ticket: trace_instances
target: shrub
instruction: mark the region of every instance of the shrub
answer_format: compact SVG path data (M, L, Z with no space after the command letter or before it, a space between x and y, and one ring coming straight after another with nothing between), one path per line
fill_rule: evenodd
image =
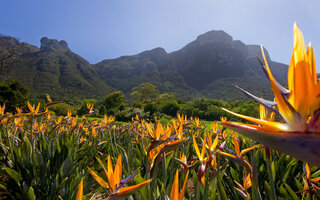
M114 114L119 110L123 110L125 106L125 101L124 99L125 97L122 91L118 91L107 95L102 102L102 106L104 106L106 110L106 113L110 114Z
M64 103L58 103L60 104L56 104L49 107L49 110L54 112L57 116L66 116L68 111L72 111L70 112L74 115L76 115L76 113L77 113L75 108L74 107L74 106Z
M169 101L164 103L163 103L161 107L161 112L167 115L174 116L176 116L180 106L179 105L177 102L178 101Z

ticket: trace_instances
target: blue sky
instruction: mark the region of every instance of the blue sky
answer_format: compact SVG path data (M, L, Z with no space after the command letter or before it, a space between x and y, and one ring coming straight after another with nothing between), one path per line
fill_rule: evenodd
M132 55L142 51L159 47L165 48L167 52L175 51L192 41L199 35L211 30L223 30L234 38L242 41L247 44L262 44L268 51L273 60L288 64L290 60L292 50L293 24L296 20L304 35L306 44L311 41L315 49L316 59L320 60L320 17L319 13L320 1L314 0L303 1L299 0L1 0L0 13L0 34L16 37L21 41L30 43L39 46L41 37L45 36L66 41L71 49L92 63L96 63L105 59L118 57L124 55Z

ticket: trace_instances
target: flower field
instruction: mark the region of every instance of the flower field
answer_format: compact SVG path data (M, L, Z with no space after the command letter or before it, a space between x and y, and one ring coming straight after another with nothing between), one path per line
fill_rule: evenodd
M20 110L14 115L4 112L5 107L1 108L0 140L1 144L0 199L157 199L287 199L316 198L319 190L319 180L320 171L317 167L311 166L286 155L262 146L232 131L224 129L216 122L209 123L211 126L204 126L199 119L180 115L174 120L165 125L158 122L152 123L136 117L129 123L116 126L112 117L105 116L102 120L88 120L89 112L87 116L80 117L68 115L64 117L55 117L47 110L39 111L38 107L29 105L29 111L24 113ZM88 105L91 110L93 105ZM49 102L48 106L54 103Z

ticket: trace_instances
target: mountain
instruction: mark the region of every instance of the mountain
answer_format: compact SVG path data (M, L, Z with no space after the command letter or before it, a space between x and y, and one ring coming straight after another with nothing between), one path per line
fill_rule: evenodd
M247 45L238 40L234 40L231 36L222 31L210 31L201 35L181 49L174 52L168 53L162 48L157 48L134 55L105 60L93 65L71 51L65 41L59 41L42 37L40 48L25 43L21 43L10 37L0 37L0 46L13 45L20 51L17 64L12 69L10 73L17 79L30 88L33 97L38 97L46 93L53 94L58 97L69 98L101 98L112 91L121 90L128 96L133 88L143 82L150 82L158 86L161 92L176 92L184 99L190 99L203 96L209 98L229 100L234 99L248 99L234 88L235 84L257 95L272 99L272 92L256 56L262 58L260 47L256 45ZM288 66L271 60L266 49L264 49L269 65L275 77L281 84L286 85L287 73Z
M268 81L258 61L257 56L262 59L260 46L256 45L246 45L239 40L235 40L229 35L222 31L209 31L179 50L168 54L164 49L158 48L135 55L131 56L125 56L115 59L105 60L96 64L95 66L100 78L110 85L118 88L128 93L136 85L147 81L157 85L163 92L172 91L180 93L182 97L186 99L201 96L226 100L237 99L248 99L233 86L238 85L259 96L272 98L272 92ZM276 78L281 84L286 85L287 73L288 66L283 64L271 61L266 49L264 49L270 67Z
M144 82L150 82L158 86L161 92L174 92L179 93L182 98L186 99L192 97L197 96L198 92L194 88L187 85L175 66L174 66L169 54L162 48L155 48L155 49L131 56L125 56L115 59L105 60L94 65L101 79L105 81L109 85L123 91L128 95L131 91L132 88Z
M115 89L107 85L98 77L94 67L81 57L70 50L66 42L49 39L45 37L41 39L41 44L40 48L24 43L19 43L16 39L9 37L0 37L0 46L10 41L15 41L10 43L10 48L18 49L23 51L18 52L19 56L15 66L11 69L10 73L11 77L18 80L28 87L30 88L30 94L34 97L39 97L47 93L54 97L61 99L82 98L87 97L96 98L100 98Z
M234 99L235 94L239 98L238 92L233 85L238 85L250 91L259 96L264 96L271 97L272 95L269 84L258 61L257 56L258 56L262 59L260 46L254 45L246 45L239 40L235 40L223 31L210 31L202 35L198 36L196 40L188 44L180 50L177 51L170 54L171 59L181 75L188 85L200 91L202 95L212 98L218 97L224 99ZM277 80L282 84L286 85L287 72L288 66L271 61L271 60L266 49L264 49L269 65Z

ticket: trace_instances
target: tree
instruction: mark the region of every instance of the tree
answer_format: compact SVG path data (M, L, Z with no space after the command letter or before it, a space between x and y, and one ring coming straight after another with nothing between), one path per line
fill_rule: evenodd
M171 92L169 93L163 93L158 96L157 99L158 102L171 101L177 101L180 99L176 96L178 96L178 94Z
M154 85L148 82L144 82L146 83L141 83L141 84L137 86L132 89L133 92L130 94L134 101L137 102L142 102L153 99L157 98L159 94L159 90L158 90L157 86Z
M104 99L103 101L103 105L105 108L108 114L113 114L117 111L119 110L123 110L125 106L125 97L122 91L117 91L107 95Z
M107 111L104 105L102 105L99 110L99 115L104 115L108 112Z
M174 116L172 117L176 116L178 111L180 107L178 103L176 103L178 102L174 100L172 101L167 101L164 103L163 104L161 110L161 112L166 114L167 115Z
M143 108L145 112L149 112L151 116L156 112L159 110L159 105L157 104L153 101L151 102L146 102L148 103L144 104L144 108Z
M26 101L27 101L29 93L29 89L25 86L20 83L20 82L13 80L11 80L7 81L1 81L0 84L0 105L6 104L6 111L10 112L14 112L16 111L16 107L22 107L26 105Z

